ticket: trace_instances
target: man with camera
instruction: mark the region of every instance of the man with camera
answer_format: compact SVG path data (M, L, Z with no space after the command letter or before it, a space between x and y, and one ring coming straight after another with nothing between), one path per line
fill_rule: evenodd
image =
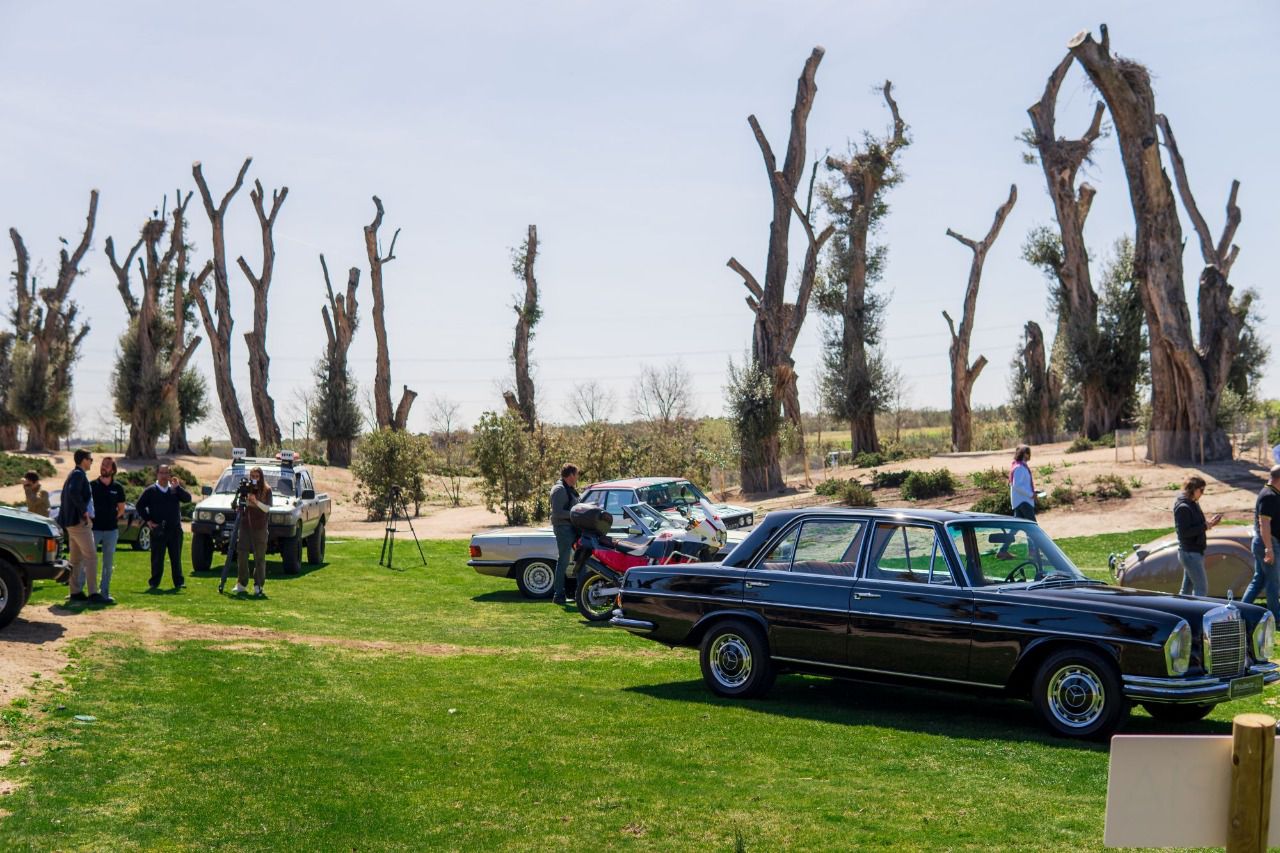
M136 505L137 513L152 531L150 592L158 590L163 574L164 556L168 553L174 590L182 589L185 585L181 561L183 534L181 523L181 504L192 502L192 496L179 482L171 477L171 468L167 465L159 465L156 482L145 488Z
M254 595L260 596L264 595L266 556L268 537L268 512L272 502L272 490L267 486L261 467L254 467L250 472L247 483L242 483L237 495L238 528L236 549L237 559L237 585L232 589L233 594L248 593L247 585L249 578L248 560L251 550L254 558Z

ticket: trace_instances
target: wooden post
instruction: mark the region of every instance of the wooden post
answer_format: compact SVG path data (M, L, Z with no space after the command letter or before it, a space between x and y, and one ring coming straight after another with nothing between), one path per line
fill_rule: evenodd
M1276 722L1275 718L1262 714L1250 713L1236 716L1233 720L1232 770L1227 853L1261 853L1266 850L1268 838Z

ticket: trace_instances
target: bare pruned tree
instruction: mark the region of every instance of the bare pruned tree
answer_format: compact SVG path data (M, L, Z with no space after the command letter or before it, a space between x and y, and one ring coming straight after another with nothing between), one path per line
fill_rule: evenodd
M385 256L381 250L378 235L384 216L384 210L381 200L376 195L372 197L377 212L371 224L364 227L365 246L370 266L370 277L373 300L373 318L377 352L373 395L378 428L401 430L405 429L410 409L417 393L404 386L399 404L393 412L391 406L390 358L385 323L385 304L383 286L383 266L395 259L394 250L400 229L396 229Z
M763 158L772 196L772 214L763 286L737 258L730 258L727 265L738 273L749 293L745 300L755 316L753 334L752 361L756 368L768 375L773 387L773 398L793 424L800 426L799 395L792 352L806 315L822 247L834 230L830 225L819 233L813 226L808 209L801 209L796 199L805 168L807 120L817 93L815 74L825 49L816 46L807 60L798 81L785 158L781 167L755 115L747 117ZM778 434L775 430L769 435L759 437L758 446L741 457L742 488L749 492L775 491L784 485L780 463ZM807 252L794 305L785 301L789 259L789 229L793 213L800 219L807 236ZM797 431L803 443L803 428Z
M253 329L244 335L249 355L250 394L261 443L278 448L281 444L282 437L275 410L275 403L269 392L269 357L266 344L266 336L268 317L268 295L274 271L275 252L273 231L277 216L288 194L288 186L273 191L270 213L266 211L264 203L265 195L261 181L255 180L250 195L260 226L263 252L261 272L255 275L242 255L237 258L238 265L252 287L254 298Z
M1134 272L1141 290L1148 328L1152 401L1148 454L1155 461L1230 459L1232 446L1217 422L1217 411L1229 366L1239 345L1241 316L1236 312L1227 276L1237 253L1231 243L1240 214L1235 202L1238 183L1234 183L1228 200L1227 223L1219 242L1215 245L1187 187L1184 168L1165 123L1165 136L1184 197L1207 267L1201 278L1198 298L1200 333L1197 346L1186 298L1182 259L1183 237L1173 188L1161 160L1157 114L1149 71L1137 62L1111 55L1108 29L1103 24L1099 41L1086 30L1073 37L1067 46L1105 100L1111 114L1128 183L1135 222Z
M531 375L529 344L541 315L535 269L538 247L537 226L530 223L523 245L512 253L512 269L514 274L523 280L525 288L523 299L513 306L517 317L512 351L515 385L515 391L504 394L509 408L518 413L525 423L527 430L532 430L537 422L534 385Z
M216 206L199 162L193 164L193 175L211 226L212 266L214 301L212 313L203 288L193 289L190 294L197 304L209 341L213 359L215 387L230 440L234 446L243 447L252 455L257 450L257 442L249 432L233 381L231 365L233 320L228 272L226 263L225 218L231 201L241 188L253 158L247 157L241 167L232 186Z
M1014 406L1017 412L1024 440L1031 444L1051 443L1055 437L1060 395L1060 380L1048 364L1043 332L1037 323L1030 321L1025 325L1023 345L1015 356L1010 384Z
M316 405L310 409L319 437L326 442L326 459L331 466L348 467L351 462L353 441L360 433L360 414L349 368L348 353L358 322L357 290L360 272L358 267L350 267L345 294L335 293L323 253L320 258L325 283L327 302L321 311L325 327L327 344L325 356L317 371L318 382Z
M998 235L1017 198L1016 185L1011 185L1008 199L997 209L992 226L983 240L975 241L947 228L946 234L969 248L973 255L964 300L961 321L958 329L947 311L941 312L950 329L951 341L949 350L952 378L951 424L952 430L952 451L965 452L972 450L972 422L971 393L974 382L987 363L987 359L981 355L970 366L969 355L977 299L985 257Z
M604 388L596 379L575 384L571 392L568 407L570 414L582 425L609 421L617 404L616 397L613 392Z
M7 407L9 412L27 426L27 452L38 452L57 447L61 437L69 433L71 426L72 366L78 358L80 346L89 330L88 323L77 323L78 305L70 299L70 288L82 272L80 267L92 243L99 195L96 189L91 191L85 227L79 242L71 252L65 239L60 251L58 273L53 287L38 289L35 277L30 270L30 255L17 228L8 229L17 259L15 274L14 340Z
M687 371L679 361L673 361L661 368L650 365L644 365L635 385L633 400L634 414L652 423L667 426L678 420L688 418L693 411L691 388L691 379Z
M186 209L193 193L175 193L171 228L159 214L149 219L122 262L118 259L114 239L107 237L104 250L117 280L117 287L131 321L121 345L124 352L117 366L114 388L118 415L129 423L130 433L126 457L154 460L158 436L180 420L178 393L180 379L202 338L185 339L185 296L187 272ZM171 284L173 291L173 317L169 323L162 318L162 291ZM214 269L210 260L189 287L198 291ZM141 297L135 297L131 284L136 257ZM160 250L167 229L169 238L167 248Z
M465 439L460 427L460 405L447 398L436 396L431 399L428 409L428 422L438 459L434 473L451 505L457 507L461 505L466 452Z
M899 151L910 144L906 127L892 94L892 82L886 80L881 91L892 116L892 128L883 138L867 133L861 146L852 146L849 158L827 157L827 168L842 175L848 195L830 191L826 203L842 229L835 245L832 276L844 281L830 281L818 300L821 308L840 323L839 351L828 358L840 388L838 413L849 420L852 452L878 452L880 448L874 416L886 404L883 372L874 370L868 346L877 344L880 328L880 302L868 298L868 281L879 279L883 264L883 251L871 252L867 236L887 210L883 193L902 179L895 159Z

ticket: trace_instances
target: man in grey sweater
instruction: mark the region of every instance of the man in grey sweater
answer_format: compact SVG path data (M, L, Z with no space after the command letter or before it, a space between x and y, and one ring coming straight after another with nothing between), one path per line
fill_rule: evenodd
M560 605L565 605L565 579L576 535L570 522L572 509L579 501L579 495L575 488L579 473L576 465L569 463L562 467L561 478L552 488L550 494L550 518L557 545L558 555L554 581L553 603Z

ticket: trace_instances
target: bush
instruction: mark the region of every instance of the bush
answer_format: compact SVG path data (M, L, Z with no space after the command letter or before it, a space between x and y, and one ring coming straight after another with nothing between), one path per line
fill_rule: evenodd
M419 505L425 498L425 476L431 453L428 443L421 437L402 431L383 429L364 436L360 441L351 468L357 483L356 501L366 508L368 520L376 520L386 517L394 489L398 487L404 503L413 505L415 514Z
M144 488L156 481L156 469L153 465L127 471L119 470L116 480L124 486L133 486ZM188 469L180 465L170 465L171 476L187 487L197 486L199 482L195 475Z
M1097 476L1094 480L1094 495L1101 500L1113 499L1126 499L1131 497L1131 490L1122 477L1114 474L1104 474Z
M1076 453L1088 451L1094 448L1094 443L1084 436L1079 436L1073 440L1065 452L1068 453Z
M997 492L993 491L980 497L970 508L971 511L1004 515L1012 515L1012 509L1008 489Z
M1048 495L1048 507L1070 505L1075 503L1078 497L1074 489L1068 485L1056 486Z
M836 497L848 481L842 478L831 478L817 484L814 489L815 494L826 497Z
M1008 481L1008 476L995 468L990 468L985 470L972 473L970 477L976 487L986 492L1007 491Z
M538 455L531 434L526 431L522 420L509 412L501 414L486 412L478 419L473 433L472 454L482 479L482 491L489 511L501 510L510 525L527 524L535 513L535 497L541 478L537 468Z
M872 484L874 488L895 488L901 486L906 479L915 472L908 470L893 472L872 472Z
M873 468L885 464L886 460L883 454L878 452L861 452L856 455L854 462L855 467L864 468Z
M911 472L900 486L900 493L902 498L908 500L920 500L954 493L956 483L954 477L948 469L938 469L930 472Z
M10 486L20 483L27 470L34 470L41 478L54 477L57 473L56 468L47 459L40 457L32 457L0 452L0 485Z
M844 505L852 507L876 507L876 502L872 493L865 485L853 480L849 480L842 483L838 496L840 500Z

